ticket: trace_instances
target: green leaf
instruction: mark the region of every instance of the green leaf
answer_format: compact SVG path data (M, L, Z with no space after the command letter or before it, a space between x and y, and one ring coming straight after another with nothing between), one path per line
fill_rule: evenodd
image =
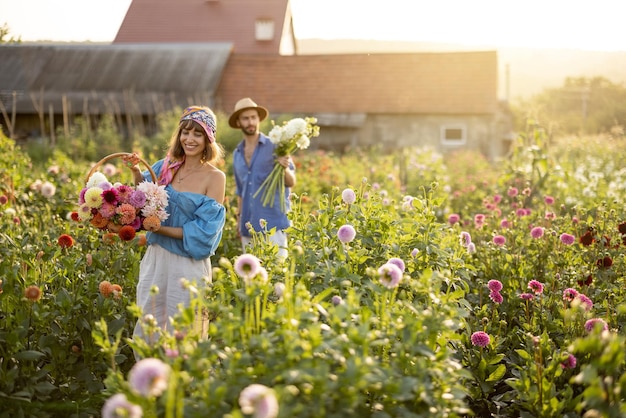
M516 349L515 351L522 359L527 360L531 360L531 356L529 353L524 350L520 349Z
M505 375L506 371L506 367L504 364L500 364L488 377L486 380L488 382L501 380L500 379Z
M31 350L27 350L18 353L14 356L19 360L23 360L32 361L38 360L45 357L45 353L40 352L40 351Z

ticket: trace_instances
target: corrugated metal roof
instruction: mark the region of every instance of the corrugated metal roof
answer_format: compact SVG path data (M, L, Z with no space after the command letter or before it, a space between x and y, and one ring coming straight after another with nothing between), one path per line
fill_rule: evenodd
M131 110L135 113L150 114L178 105L185 106L191 101L210 104L232 50L232 43L211 42L207 43L129 44L102 45L84 44L24 44L0 46L0 98L8 110L13 109L13 92L17 93L16 109L20 113L35 113L33 99L42 100L46 110L51 105L59 113L65 96L66 105L76 109L84 109L85 103L89 104L88 113L101 113L112 106L120 111Z

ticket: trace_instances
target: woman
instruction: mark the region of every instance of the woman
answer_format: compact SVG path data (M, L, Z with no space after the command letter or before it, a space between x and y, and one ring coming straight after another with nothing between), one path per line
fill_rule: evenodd
M216 118L210 108L193 106L186 109L181 116L179 125L172 136L170 146L165 158L151 166L158 178L158 183L165 186L168 196L168 218L157 228L147 233L148 248L141 262L137 290L137 303L144 315L152 315L157 324L164 330L173 331L170 319L178 313L180 304L187 307L190 302L189 290L181 285L182 277L201 286L204 280L211 280L211 257L219 245L225 220L225 210L223 203L225 192L225 174L214 165L224 159L223 148L216 143ZM131 169L136 183L146 180L153 181L148 171L142 173L137 166L140 160L136 154L130 154L123 159ZM134 336L144 338L141 318L135 326ZM197 315L197 322L201 320L202 334L206 332L206 320ZM152 291L155 286L159 292Z

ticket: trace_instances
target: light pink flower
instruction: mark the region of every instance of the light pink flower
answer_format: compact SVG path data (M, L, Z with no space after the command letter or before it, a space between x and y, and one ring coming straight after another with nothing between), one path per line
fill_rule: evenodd
M349 188L347 188L342 191L342 200L347 204L351 204L355 202L356 200L356 194L353 189Z
M356 236L356 232L353 226L348 224L345 224L340 227L337 232L337 236L340 241L345 244L350 242L353 241Z
M171 370L170 366L159 359L155 358L146 358L138 361L130 370L128 376L128 383L133 391L145 397L159 396L164 392L167 387L169 377Z
M251 254L242 254L235 260L234 267L235 272L242 278L246 280L252 279L261 273L261 264L259 259L255 256Z
M251 384L241 391L239 398L239 404L241 408L241 412L248 415L254 414L254 418L274 418L278 416L279 408L278 402L273 390L261 384Z
M378 269L378 273L382 284L389 289L397 287L401 280L403 274L401 269L395 264L388 262L382 266Z
M405 264L403 260L399 258L395 257L391 257L387 262L393 264L394 264L399 267L399 268L403 273L405 270Z
M598 328L602 327L600 328L604 331L606 331L609 329L607 324L606 321L600 318L593 318L586 321L584 327L587 332L592 332L596 327Z
M101 410L102 418L116 418L124 416L130 418L141 418L143 415L143 411L141 407L128 401L127 397L123 393L119 393L112 396L106 400Z
M584 308L586 311L590 311L593 307L593 303L591 299L585 295L581 293L578 293L575 298L575 299L579 300L581 304Z
M56 192L56 187L51 183L47 181L41 184L40 192L44 197L49 199L50 198L54 196Z
M468 232L464 231L460 233L460 242L462 246L467 247L472 243L471 236Z

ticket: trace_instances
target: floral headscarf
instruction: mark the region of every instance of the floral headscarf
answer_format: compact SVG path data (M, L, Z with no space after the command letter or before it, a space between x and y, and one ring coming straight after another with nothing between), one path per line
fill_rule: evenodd
M206 108L201 107L197 106L192 106L185 109L181 117L180 122L188 120L192 120L201 125L208 137L210 143L213 143L215 141L216 129L216 125L215 116Z

